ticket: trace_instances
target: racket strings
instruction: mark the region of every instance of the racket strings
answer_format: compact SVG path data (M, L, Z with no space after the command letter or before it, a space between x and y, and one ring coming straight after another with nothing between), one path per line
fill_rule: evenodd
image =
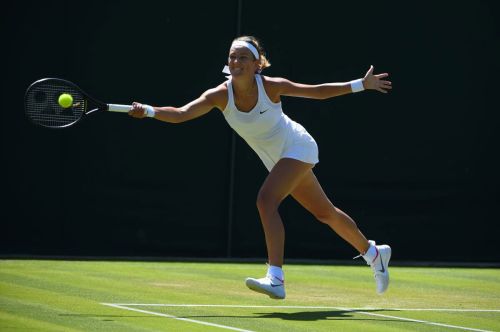
M79 120L86 111L85 97L78 89L68 84L55 80L44 80L33 84L27 92L25 98L25 107L26 115L34 122L40 125L48 127L64 127L72 124ZM69 93L73 98L73 102L72 106L65 108L59 105L58 100L59 96L64 93Z

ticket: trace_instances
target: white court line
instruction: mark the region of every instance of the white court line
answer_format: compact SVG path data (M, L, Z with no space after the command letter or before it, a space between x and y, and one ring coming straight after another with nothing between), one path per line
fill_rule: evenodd
M150 304L128 303L119 303L115 305L126 306L144 306L177 307L217 307L240 308L271 308L294 309L329 309L336 310L343 309L351 311L376 310L382 311L384 310L391 311L425 311L448 312L500 312L500 309L472 309L450 308L379 308L371 307L349 308L348 309L339 307L325 306L291 306L269 305L235 305L213 304Z
M171 315L165 314L149 311L138 309L128 307L123 305L108 303L101 303L104 305L121 309L144 313L164 317L188 322L215 327L236 331L245 332L254 332L250 330L241 329L229 326L218 324L200 321L192 319L183 318Z
M428 321L374 313L364 311L364 310L397 311L425 311L448 312L500 312L500 309L470 309L438 308L371 308L367 307L361 308L347 308L327 306L282 306L260 305L234 305L212 304L145 304L133 303L123 304L103 303L101 304L123 309L146 313L195 323L213 326L239 331L249 331L241 329L189 319L144 310L129 308L131 306L173 307L210 307L233 308L269 308L292 309L318 309L339 310L359 313L366 315L388 318L425 324L430 325L470 331L485 332L491 332L488 330L478 329L455 325L452 325Z
M360 311L354 311L354 312L367 315L387 318L391 318L406 321L421 323L429 325L458 329L469 331L488 332L492 332L489 330L485 330L466 327L456 325L452 325L433 322L429 321L413 319L400 317L396 316L379 314Z

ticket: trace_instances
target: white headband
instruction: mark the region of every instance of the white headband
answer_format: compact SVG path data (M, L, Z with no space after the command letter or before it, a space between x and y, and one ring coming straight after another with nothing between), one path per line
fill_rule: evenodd
M247 48L251 51L257 61L259 58L259 53L257 49L250 43L245 41L239 40L237 40L232 43L231 47L240 46L246 47Z

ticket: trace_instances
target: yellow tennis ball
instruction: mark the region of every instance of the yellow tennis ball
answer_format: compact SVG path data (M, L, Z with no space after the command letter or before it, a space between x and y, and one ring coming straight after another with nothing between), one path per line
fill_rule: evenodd
M73 98L70 94L64 93L59 96L58 101L59 105L64 108L68 108L72 106L73 104Z

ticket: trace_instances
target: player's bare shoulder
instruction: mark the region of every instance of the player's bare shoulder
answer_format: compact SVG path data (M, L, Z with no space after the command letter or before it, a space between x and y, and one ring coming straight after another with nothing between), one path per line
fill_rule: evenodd
M287 81L287 80L280 77L273 77L265 76L261 75L265 91L269 98L274 102L279 102L283 84Z
M219 85L215 87L204 92L203 95L206 99L210 101L214 106L215 107L222 111L224 110L228 101L228 93L227 82L224 82Z

